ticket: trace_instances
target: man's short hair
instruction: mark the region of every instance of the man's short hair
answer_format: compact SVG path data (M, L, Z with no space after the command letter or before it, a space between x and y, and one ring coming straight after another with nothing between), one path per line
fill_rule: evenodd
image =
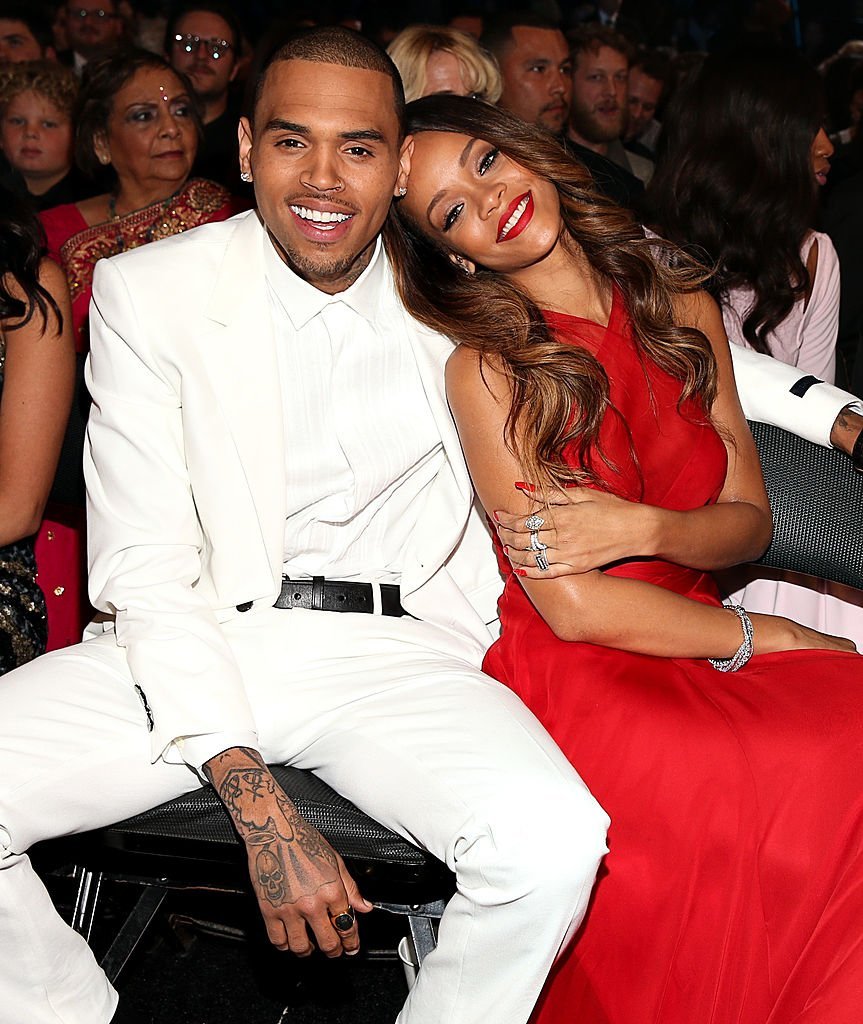
M573 62L576 68L581 54L587 52L596 55L602 47L607 47L617 52L626 58L628 65L633 61L633 48L631 43L622 35L610 27L598 24L589 24L579 27L568 34Z
M513 32L515 28L523 27L555 32L561 30L561 26L554 21L529 11L522 11L484 17L480 45L493 54L500 61L514 41Z
M0 20L17 21L24 24L36 40L43 51L48 47L53 45L53 36L49 17L42 5L24 0L0 0Z
M242 37L242 31L240 23L237 17L229 7L218 0L202 0L198 3L188 0L174 9L167 21L164 46L166 54L170 55L171 50L177 30L177 25L182 18L193 12L203 12L216 15L227 23L232 38L227 40L232 46L235 58L238 58Z
M336 26L305 28L291 33L263 65L256 80L249 117L253 126L255 112L262 94L268 72L274 64L294 60L300 60L379 72L389 77L393 85L394 107L399 126L400 137L404 137L405 125L405 103L403 85L397 68L386 52L373 42L358 33L346 28Z

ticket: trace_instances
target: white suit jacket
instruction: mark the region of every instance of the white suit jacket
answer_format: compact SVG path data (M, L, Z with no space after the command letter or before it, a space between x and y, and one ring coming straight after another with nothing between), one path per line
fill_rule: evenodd
M249 602L273 603L279 591L284 554L286 446L275 344L263 266L264 232L254 212L127 252L97 265L91 312L91 352L86 379L93 399L85 456L91 601L98 609L114 614L116 642L125 648L130 672L153 713L152 755L175 757L171 744L177 737L255 729L240 672L219 625ZM453 343L416 323L395 304L412 348L447 457L431 487L405 559L401 601L409 613L473 639L478 665L489 642L501 585L487 530L477 508L444 391L444 365Z

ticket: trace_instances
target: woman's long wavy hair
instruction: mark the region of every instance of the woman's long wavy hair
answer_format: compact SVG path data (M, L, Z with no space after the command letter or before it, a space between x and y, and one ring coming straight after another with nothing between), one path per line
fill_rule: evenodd
M62 329L62 315L54 299L39 282L39 269L45 250L40 222L28 204L3 186L0 186L0 206L5 211L0 231L0 320L4 332L24 327L38 312L46 328L50 314L56 317L58 330ZM24 300L12 291L13 283L24 293Z
M746 286L754 291L754 303L743 322L743 336L756 351L770 353L769 337L811 285L810 276L801 256L801 246L815 219L818 187L812 171L810 149L825 116L822 81L803 58L791 53L771 51L710 56L697 76L675 96L666 112L660 158L647 194L652 228L689 250L715 269L707 287L720 303L730 290Z
M513 398L506 426L506 442L530 479L543 488L598 481L589 457L593 448L604 458L598 443L601 422L610 405L607 375L595 357L581 347L557 343L533 299L505 276L480 267L470 276L454 266L446 249L409 219L397 202L383 233L402 300L415 319L477 351L505 371L511 383ZM676 324L675 296L696 289L705 275L689 258L657 258L657 250L670 248L660 240L648 240L630 214L598 194L587 171L544 132L489 104L462 97L431 96L407 105L408 133L452 132L482 139L530 172L555 184L560 198L563 243L582 250L595 275L619 288L633 326L639 353L681 382L681 403L694 398L707 413L717 390L715 364L710 344L700 331Z

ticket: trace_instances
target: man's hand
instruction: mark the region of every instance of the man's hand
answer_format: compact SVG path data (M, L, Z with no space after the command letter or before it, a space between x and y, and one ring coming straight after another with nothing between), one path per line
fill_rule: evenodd
M549 565L549 570L537 569L535 553L530 546L530 531L524 526L528 513L517 515L501 510L494 512L498 533L511 563L518 575L536 579L548 579L597 569L624 558L650 555L653 542L651 538L653 508L626 500L605 492L588 488L576 487L550 493L548 504L530 510L544 519L544 524L537 532L539 541L547 546L545 552ZM530 495L531 485L516 484L517 488Z
M305 821L272 776L257 751L236 746L209 760L202 768L229 812L247 848L250 876L270 940L278 949L289 949L299 956L309 956L314 949L308 931L310 927L319 948L329 957L355 954L360 947L356 920L347 931L337 930L331 922L350 908L362 912L371 911L341 859L316 828Z
M855 453L855 447L863 431L863 416L852 411L851 407L847 406L840 412L835 421L830 436L831 446L853 457ZM855 468L863 472L863 466L855 462Z

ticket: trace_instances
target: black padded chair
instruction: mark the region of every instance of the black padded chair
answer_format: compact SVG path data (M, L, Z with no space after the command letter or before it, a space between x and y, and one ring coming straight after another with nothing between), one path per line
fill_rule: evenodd
M203 787L107 828L39 845L32 851L37 868L73 864L77 890L71 925L89 941L106 885L114 881L135 885L140 891L137 901L115 934L100 963L110 980L116 980L171 890L210 889L232 892L250 891L246 855L227 813L211 787ZM304 817L319 829L342 856L365 897L384 910L405 916L415 964L419 965L436 943L436 923L454 889L454 877L441 863L367 816L310 772L272 764L271 772Z
M834 581L863 590L863 474L856 472L847 456L837 451L826 449L773 426L752 422L750 426L757 446L773 514L774 530L771 545L758 563L772 568L789 570Z

